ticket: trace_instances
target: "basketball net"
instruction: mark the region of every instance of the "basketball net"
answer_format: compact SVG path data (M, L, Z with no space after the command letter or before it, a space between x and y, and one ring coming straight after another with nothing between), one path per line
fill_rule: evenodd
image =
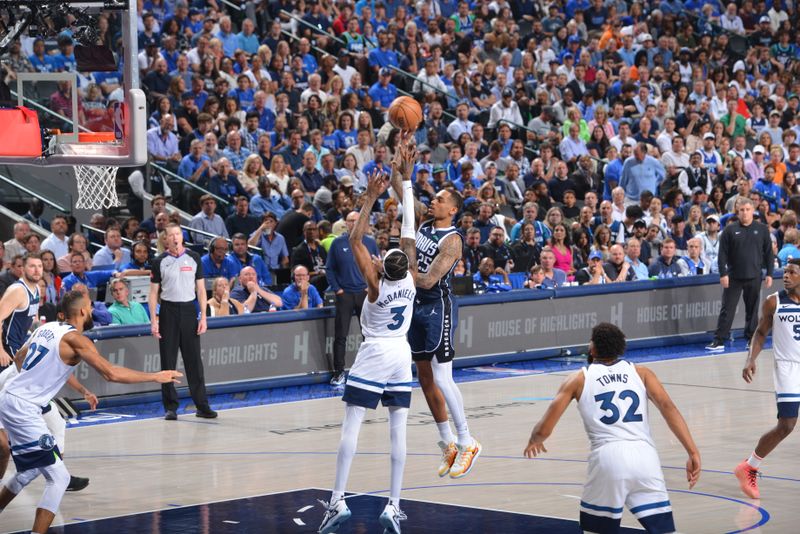
M78 199L75 207L79 209L89 209L94 210L120 206L116 190L116 177L119 166L87 166L79 165L73 166L77 181L78 191Z

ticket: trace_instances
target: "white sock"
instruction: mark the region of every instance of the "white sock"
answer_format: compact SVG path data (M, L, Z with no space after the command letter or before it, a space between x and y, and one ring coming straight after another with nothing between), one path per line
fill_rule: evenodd
M438 362L435 358L432 361L432 370L436 384L442 392L445 398L450 414L453 419L456 428L457 438L457 445L464 447L473 446L473 440L470 434L464 410L463 401L460 391L454 381L452 375L452 361L443 364Z
M345 410L345 415L342 427L342 433L337 455L337 462L335 484L331 499L332 504L343 497L353 458L356 452L358 437L361 425L365 416L366 409L363 407L347 404Z
M758 456L757 456L755 452L753 452L747 461L748 465L754 469L758 469L760 465L763 460L764 459Z
M390 503L399 509L400 496L402 485L403 474L406 458L406 434L407 426L408 408L393 406L389 408L389 419L391 443L391 474Z
M449 420L439 423L437 421L436 425L440 435L441 441L447 444L451 443L455 441L454 436L451 430Z

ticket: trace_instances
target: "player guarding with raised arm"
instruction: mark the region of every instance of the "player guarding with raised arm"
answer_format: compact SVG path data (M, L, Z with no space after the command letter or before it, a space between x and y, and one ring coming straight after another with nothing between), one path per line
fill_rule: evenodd
M756 360L760 353L767 335L772 331L774 362L773 376L777 403L777 425L766 433L762 435L750 457L736 466L734 472L745 495L754 499L761 498L757 480L761 462L783 440L792 432L796 424L800 407L800 348L798 344L800 335L800 294L800 259L790 259L785 267L783 276L784 290L769 295L763 302L761 318L750 344L750 350L742 373L744 381L751 383L756 372Z
M112 365L98 353L93 342L82 334L92 327L92 303L76 290L64 294L61 304L67 322L50 322L35 330L28 341L15 355L14 363L19 371L18 375L8 381L0 395L0 419L8 434L17 473L6 481L0 492L0 513L40 473L46 479L44 492L36 510L32 534L44 534L51 524L70 479L54 437L49 433L41 412L41 407L47 404L63 386L81 360L97 370L105 380L123 383L155 382L160 383L174 383L182 374L176 371L162 371L158 373L146 373Z
M416 201L416 209L423 214L427 208L428 219L420 224L416 239L417 267L417 294L409 337L413 359L417 368L418 379L438 429L440 437L439 445L442 455L437 475L459 478L469 473L482 450L480 443L471 436L465 414L462 395L453 378L452 363L454 356L454 334L458 322L457 307L451 297L450 279L454 268L462 256L462 238L453 224L454 217L461 211L462 197L454 188L439 190L428 208ZM391 180L396 194L402 196L401 177L396 171ZM457 437L453 436L447 414L448 408L455 424ZM399 169L402 174L406 174L405 169Z
M400 249L390 249L382 261L370 255L362 240L367 231L373 204L389 187L388 176L378 171L370 176L363 206L349 239L356 263L367 284L367 297L361 312L361 326L364 339L348 376L342 400L347 402L338 451L335 484L330 503L324 503L326 512L319 530L320 534L333 533L352 515L344 500L345 487L356 448L359 431L367 409L375 409L380 402L388 408L391 444L391 485L389 502L379 518L385 533L397 534L401 532L400 521L407 518L399 508L399 501L406 455L406 427L412 387L411 350L406 337L410 325L415 293L415 231L412 187L409 173L403 180L404 197ZM415 151L402 142L398 147L393 167L401 159L415 158Z
M605 533L618 532L624 505L650 533L675 533L673 516L658 455L650 433L647 398L654 403L688 454L686 473L690 489L697 483L701 469L700 455L683 418L653 371L622 359L626 345L624 333L612 323L601 323L593 328L589 348L589 365L569 376L564 382L542 418L534 428L524 453L525 457L532 458L547 450L543 445L572 400L576 400L591 446L588 464L588 477L580 503L580 525L584 532Z

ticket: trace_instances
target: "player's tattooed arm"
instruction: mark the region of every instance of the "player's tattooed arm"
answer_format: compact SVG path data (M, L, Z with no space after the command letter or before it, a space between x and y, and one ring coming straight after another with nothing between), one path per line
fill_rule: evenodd
M439 282L450 270L453 266L462 256L462 242L460 236L454 233L446 237L440 246L439 253L434 259L427 273L418 273L416 281L416 285L424 289L429 289Z

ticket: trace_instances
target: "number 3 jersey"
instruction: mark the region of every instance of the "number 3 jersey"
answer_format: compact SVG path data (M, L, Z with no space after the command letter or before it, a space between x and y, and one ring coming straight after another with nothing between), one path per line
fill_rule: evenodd
M404 279L393 281L381 279L379 286L379 295L375 302L369 303L369 299L365 299L360 317L362 333L365 338L376 337L384 338L389 337L405 337L410 326L416 289L411 274L407 273Z
M52 322L44 325L35 330L29 340L27 354L18 375L12 378L6 383L4 392L39 406L45 406L53 399L66 382L75 367L65 364L60 356L59 346L61 340L66 333L75 330L70 324Z
M624 360L619 360L612 365L595 363L583 368L585 382L578 404L578 408L593 450L611 442L620 441L644 441L653 445L649 427L648 408L648 398L644 384L632 363Z

